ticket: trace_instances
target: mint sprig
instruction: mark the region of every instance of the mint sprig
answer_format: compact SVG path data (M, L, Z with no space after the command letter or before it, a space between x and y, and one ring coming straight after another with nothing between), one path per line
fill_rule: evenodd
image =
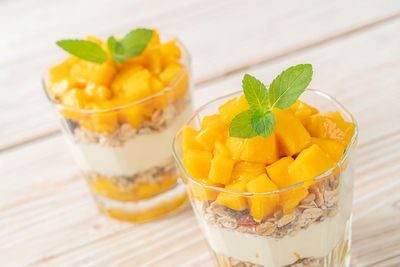
M66 51L75 56L84 60L93 62L98 63L104 63L108 58L107 53L102 49L100 45L91 41L83 40L61 40L56 42L57 46L58 45Z
M112 58L120 64L123 64L127 58L130 58L138 56L144 51L148 44L151 40L153 35L153 31L152 30L140 28L141 29L136 29L126 34L124 38L120 41L118 41L112 36L108 38L108 48L111 54Z
M242 83L244 95L251 109L239 113L232 121L229 127L229 134L231 137L250 138L257 136L268 138L272 133L275 127L276 121L272 108L286 109L295 103L298 98L304 91L311 81L313 72L311 64L301 64L289 68L276 77L271 84L268 90L264 84L249 74L245 74Z
M108 38L107 43L108 49L111 55L112 59L120 64L124 63L126 59L138 56L145 50L153 35L153 29L138 28L130 32L120 41L118 41L112 36ZM61 40L56 42L61 48L73 55L84 60L97 63L105 63L108 59L108 55L99 44L86 40Z

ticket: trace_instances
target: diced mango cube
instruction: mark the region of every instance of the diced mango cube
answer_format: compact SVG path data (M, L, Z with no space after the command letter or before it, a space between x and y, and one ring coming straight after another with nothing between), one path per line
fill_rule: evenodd
M211 122L220 118L219 117L217 114L212 114L214 115L207 115L203 117L201 125L201 130L202 130L206 129Z
M223 105L219 107L219 111L222 123L229 124L236 115L245 110L249 109L249 106L243 94L242 96L238 98L234 98L228 101Z
M111 84L111 88L115 95L122 95L122 90L126 88L124 88L125 84L130 77L135 73L139 71L141 71L145 68L141 65L136 63L124 63L121 68L117 75L115 77Z
M306 110L310 110L310 113L311 115L316 114L319 112L317 109L307 104L306 103L299 100L296 100L295 104L294 104L289 108L295 113L297 111Z
M211 164L212 156L211 152L191 149L186 151L182 159L182 162L185 168L189 175L195 179L207 178L210 170Z
M60 64L53 67L49 69L48 73L49 83L51 84L55 82L59 81L68 77L71 66L68 62L67 60Z
M112 94L111 90L105 86L99 85L101 86L98 86L92 82L90 82L86 85L85 92L89 97L91 100L98 101L102 101L109 100Z
M233 168L234 162L232 159L226 156L222 155L216 154L212 160L211 162L211 166L209 174L209 179L213 182L222 184L226 185L230 183L231 181L231 176Z
M222 140L224 137L225 127L219 119L217 119L210 122L205 129L201 130L197 136L196 137L197 142L201 144L205 149L212 150L214 146L216 140Z
M351 140L354 134L354 123L344 121L342 117L339 112L326 112L324 113L320 113L312 116L307 126L308 131L310 132L311 136L315 137L326 138L334 140L341 143L346 147L347 147Z
M335 161L331 159L329 155L325 152L318 146L318 145L314 144L310 147L305 149L299 154L295 160L289 167L289 175L294 178L294 182L297 183L304 181L310 180L310 184L314 183L309 179L311 179L326 172L335 165Z
M165 86L168 86L182 70L183 68L184 67L180 64L176 63L172 63L165 67L165 69L160 73L159 77Z
M155 74L159 74L161 72L163 65L162 67L163 61L163 57L160 46L156 46L149 48L148 53L146 53L146 65L149 70Z
M288 214L293 212L296 207L298 206L299 202L305 198L308 194L308 191L305 185L302 185L280 192L280 201L284 214Z
M170 58L175 59L179 59L181 56L181 52L180 48L176 45L176 41L175 40L171 40L167 42L162 44L161 47L161 51L163 55L164 58L168 60Z
M236 163L233 169L232 174L232 179L234 180L238 180L242 179L248 181L252 180L260 175L265 173L265 164L263 163L257 163L251 162L241 161L237 163Z
M190 149L198 150L202 150L203 149L201 145L196 141L195 137L197 136L198 132L198 131L190 127L191 126L184 125L182 129L182 142L183 150L184 152Z
M139 127L144 118L143 107L142 105L130 105L132 106L125 107L118 111L118 116L119 120L123 123L128 123L134 128L135 128Z
M294 161L292 157L284 157L274 163L266 168L268 176L270 177L272 182L277 185L279 189L285 188L297 183L289 174L288 168ZM299 203L308 193L307 189L303 184L294 188L285 190L280 193L280 203L285 214L291 213L294 209Z
M288 169L291 164L294 160L292 157L288 156L289 157L284 157L280 159L272 164L266 167L266 170L268 175L273 183L277 185L279 189L281 189L291 185L291 182L288 176Z
M193 182L190 182L190 187L193 197L200 201L208 200L209 201L213 201L217 198L219 191L204 187ZM211 180L204 178L196 180L202 184L203 184L216 187L224 187L224 185L222 184L216 183L211 181Z
M329 139L312 137L310 141L314 144L316 144L330 156L336 163L340 161L343 155L345 149L344 145L336 141Z
M239 158L244 161L255 162L267 164L270 164L279 159L276 136L274 132L266 139L262 137L258 136L248 139L244 145L243 150Z
M187 70L183 70L175 76L174 81L172 84L169 84L170 88L171 86L171 91L172 101L181 97L182 97L188 93L189 85L189 73Z
M250 213L256 221L260 221L266 216L268 216L274 213L279 203L279 193L270 193L270 194L250 196L248 199L250 208ZM254 193L263 193L272 192L278 190L278 187L270 180L266 174L262 174L258 177L248 182L246 186L246 191Z
M213 153L214 157L215 156L217 155L231 158L230 152L221 141L217 140L215 143Z
M62 105L68 107L80 109L84 107L84 104L87 98L87 96L84 91L79 89L74 88L69 90L62 96Z
M221 192L218 196L216 200L218 204L224 205L232 209L242 211L240 210L245 210L247 207L247 203L245 198L241 193L229 192ZM232 183L224 188L228 189L244 192L246 188L246 182L244 181L238 181L240 182Z
M311 141L310 135L302 124L290 111L285 110L273 109L276 117L276 122L275 131L279 145L281 155L290 156L294 155L298 153L303 149L309 145Z
M49 87L48 88L49 92L55 96L56 97L61 98L66 91L70 88L70 82L67 78L51 83Z
M238 161L242 152L247 139L232 137L228 136L225 141L225 145L230 152L231 156L234 161Z
M150 80L151 76L150 72L146 69L143 69L132 74L126 81L123 85L122 89L123 91L123 95L128 99L135 101L142 99L143 99L152 95L152 90L150 86Z
M116 70L115 67L108 63L100 64L81 60L72 66L69 74L72 79L76 81L85 80L86 82L91 81L98 85L108 86L116 74Z

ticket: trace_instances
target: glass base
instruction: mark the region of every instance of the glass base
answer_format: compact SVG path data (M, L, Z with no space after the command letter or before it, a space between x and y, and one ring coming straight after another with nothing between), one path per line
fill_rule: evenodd
M276 264L267 264L268 266L262 264L256 263L250 261L246 261L240 260L234 257L227 256L223 254L218 253L214 253L217 264L218 267L350 267L351 234L351 217L346 224L346 229L344 235L342 239L326 256L322 257L307 257L301 258L298 254L298 260L286 265Z
M135 222L135 223L142 222L151 221L176 210L183 206L187 198L184 183L178 182L176 186L165 192L152 197L137 201L127 201L125 202L107 198L93 193L92 194L97 205L101 213L105 214L113 218L124 221Z

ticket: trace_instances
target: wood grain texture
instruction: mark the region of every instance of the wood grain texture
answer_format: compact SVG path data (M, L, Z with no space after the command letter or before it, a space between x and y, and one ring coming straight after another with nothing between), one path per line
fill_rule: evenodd
M307 1L289 6L285 11L275 2L254 2L265 8L237 24L237 18L252 9L239 3L229 8L231 1L220 1L212 6L210 1L158 1L151 3L144 1L130 2L127 9L111 6L105 1L97 1L98 10L108 9L101 18L97 13L84 13L93 6L85 2L81 11L77 6L77 1L39 2L49 6L37 10L37 1L20 0L0 2L0 30L7 33L7 42L1 42L0 47L17 47L0 60L0 88L14 91L9 98L2 98L0 102L1 122L11 126L0 131L0 147L13 147L0 153L0 266L212 266L212 258L189 206L169 216L150 223L135 225L116 221L99 215L62 136L58 134L47 136L59 130L40 91L39 77L42 70L37 66L47 66L56 59L49 45L55 39L90 32L103 36L110 32L122 32L141 24L158 26L181 37L185 40L195 58L194 66L198 87L194 95L196 107L216 97L239 90L243 73L248 72L268 82L284 68L297 63L312 62L315 71L312 86L333 95L355 115L359 122L360 134L356 165L352 266L400 266L400 107L399 103L400 37L400 21L396 15L400 7L397 1L363 1L339 1L323 5L318 1ZM219 43L200 42L204 37L203 33L210 33ZM283 25L278 40L268 42L273 34L278 34L277 20ZM140 6L137 16L129 17L130 9ZM20 62L33 53L36 57L22 66ZM302 13L303 5L314 6ZM223 7L226 11L224 19L219 16ZM371 21L383 20L385 21L370 26ZM26 75L22 80L19 69ZM117 12L124 14L116 19ZM194 34L193 27L200 30ZM32 42L26 47L23 42ZM301 27L305 31L296 33ZM22 142L26 144L13 146Z
M42 1L43 8L33 8L38 5L34 0L0 2L0 30L6 34L1 45L7 52L0 60L0 88L14 93L8 97L0 99L0 112L9 114L0 118L0 124L10 126L0 131L0 150L58 132L58 125L42 92L40 78L47 67L62 58L63 52L55 47L54 41L68 37L83 37L88 33L106 37L112 33L124 33L135 27L144 25L156 27L163 31L172 33L184 41L194 57L193 66L196 83L200 84L225 74L232 73L261 62L267 62L295 52L342 36L347 33L363 29L375 23L392 19L399 15L400 7L398 0L373 0L333 1L323 2L316 0L294 1L290 2L253 0L244 2L239 0L203 1L194 0L186 1L127 1L115 0L111 6L108 1L96 1L96 5L89 1Z

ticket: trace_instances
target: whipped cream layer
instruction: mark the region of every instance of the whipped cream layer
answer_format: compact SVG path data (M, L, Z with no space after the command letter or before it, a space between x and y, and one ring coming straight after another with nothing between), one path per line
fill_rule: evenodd
M298 260L296 253L302 258L313 257L319 258L327 256L343 239L347 239L351 225L351 217L353 193L353 179L352 171L349 166L345 172L340 176L340 186L338 208L338 212L335 217L325 219L324 221L314 223L305 229L286 236L281 239L277 239L269 237L243 233L237 231L220 228L203 222L202 226L211 247L216 253L231 257L241 261L245 261L270 267L279 267L291 264Z
M123 146L117 147L106 146L95 143L72 143L72 150L79 167L83 171L93 171L103 175L112 176L120 175L121 176L130 176L138 172L147 170L151 168L164 163L170 159L172 155L172 142L173 138L181 127L191 114L191 109L189 105L176 119L170 126L161 132L137 136L123 144Z

